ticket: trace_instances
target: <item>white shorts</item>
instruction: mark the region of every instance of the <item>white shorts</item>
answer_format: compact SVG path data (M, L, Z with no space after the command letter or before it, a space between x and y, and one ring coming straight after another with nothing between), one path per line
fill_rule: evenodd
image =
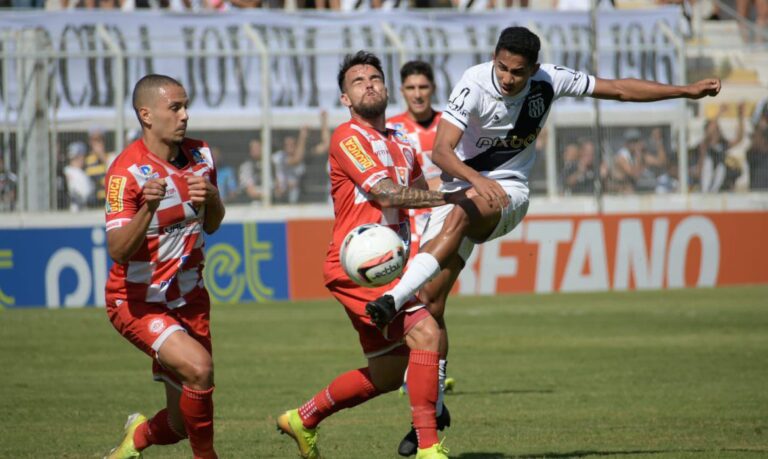
M471 240L465 236L457 252L466 263L475 245L481 243L498 238L511 232L522 220L527 213L529 202L529 189L525 183L514 179L496 180L504 189L510 198L510 204L502 210L500 220L492 233L484 241ZM453 208L454 204L447 204L433 209L430 217L421 239L421 246L439 234L447 217ZM455 181L442 184L440 191L451 192L471 187L470 183L462 181Z

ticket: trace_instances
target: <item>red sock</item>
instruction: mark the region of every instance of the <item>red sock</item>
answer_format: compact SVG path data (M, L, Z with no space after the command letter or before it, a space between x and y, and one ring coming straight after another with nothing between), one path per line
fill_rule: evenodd
M151 445L165 445L174 444L185 438L185 434L176 432L170 424L168 417L167 409L162 409L157 413L147 422L141 424L134 433L134 445L139 452Z
M212 395L214 388L199 391L183 386L180 402L180 407L193 455L195 459L215 459L218 457L215 452L213 444L214 435L213 422L213 404Z
M319 392L311 399L299 408L299 414L306 428L315 428L323 419L340 410L358 405L380 394L371 381L368 367L350 371L339 376L335 379L324 389Z
M411 350L407 374L407 384L411 407L414 427L418 437L418 445L421 449L430 447L438 442L437 432L436 411L435 407L438 395L438 368L439 356L437 352L421 350Z

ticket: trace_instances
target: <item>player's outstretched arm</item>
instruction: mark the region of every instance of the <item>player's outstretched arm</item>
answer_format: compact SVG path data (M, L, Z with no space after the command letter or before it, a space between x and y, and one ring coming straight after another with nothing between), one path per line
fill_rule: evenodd
M447 193L414 187L406 187L396 184L390 178L384 178L378 182L371 188L370 193L374 198L382 207L413 208L428 208L443 205L450 202L454 202L452 198L459 193Z
M704 79L688 85L681 86L664 84L646 80L632 79L623 79L613 80L596 78L594 92L590 95L595 98L614 100L625 102L649 102L677 98L699 99L708 96L713 97L717 95L721 88L721 79L714 78Z

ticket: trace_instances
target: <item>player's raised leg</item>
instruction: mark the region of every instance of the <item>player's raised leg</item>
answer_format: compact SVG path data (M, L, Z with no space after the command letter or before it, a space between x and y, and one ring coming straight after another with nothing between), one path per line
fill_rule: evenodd
M409 263L399 283L380 297L369 303L366 310L373 320L380 328L385 326L402 306L431 279L438 275L442 269L446 267L452 256L458 252L465 237L475 240L483 240L488 237L498 224L501 214L500 206L491 204L483 198L475 196L463 200L457 205L449 205L441 209L434 209L432 219L438 211L448 212L437 235L432 238L423 245L419 253Z

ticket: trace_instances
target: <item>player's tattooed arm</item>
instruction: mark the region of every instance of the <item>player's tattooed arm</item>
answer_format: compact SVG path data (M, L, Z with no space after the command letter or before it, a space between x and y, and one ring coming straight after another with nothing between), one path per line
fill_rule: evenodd
M379 181L371 188L370 193L382 207L421 208L428 208L446 204L454 201L459 193L448 193L432 190L428 190L411 187L406 187L395 184L392 180L387 178Z

